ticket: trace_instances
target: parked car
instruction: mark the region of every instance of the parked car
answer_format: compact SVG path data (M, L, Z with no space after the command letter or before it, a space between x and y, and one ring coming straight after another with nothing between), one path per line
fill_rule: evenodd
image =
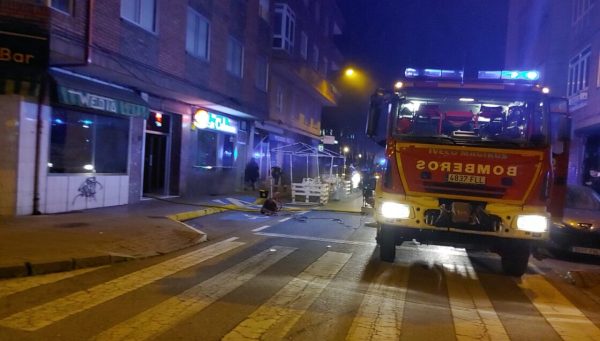
M550 231L550 243L551 247L571 252L595 255L600 256L600 197L592 188L578 185L569 185L567 189L567 194L563 220L559 222L554 222Z

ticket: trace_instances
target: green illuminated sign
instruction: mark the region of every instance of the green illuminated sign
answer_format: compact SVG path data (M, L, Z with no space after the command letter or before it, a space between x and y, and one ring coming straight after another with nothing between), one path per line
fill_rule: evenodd
M149 109L145 106L103 96L79 90L73 89L58 85L58 100L62 104L98 110L122 115L132 117L136 117L147 118L149 114Z

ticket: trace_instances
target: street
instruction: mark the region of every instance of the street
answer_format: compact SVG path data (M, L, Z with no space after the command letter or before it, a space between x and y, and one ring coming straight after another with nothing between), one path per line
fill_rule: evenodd
M379 262L374 229L365 225L371 218L357 214L324 211L286 212L270 217L254 213L232 211L199 218L188 223L208 233L209 242L168 255L91 269L0 281L0 340L249 340L369 340L436 340L479 339L546 340L600 340L600 300L590 292L569 283L563 276L569 270L598 270L593 261L574 263L565 260L545 259L541 261L531 258L528 273L519 279L501 275L499 257L486 253L467 253L464 249L407 242L398 247L395 264Z

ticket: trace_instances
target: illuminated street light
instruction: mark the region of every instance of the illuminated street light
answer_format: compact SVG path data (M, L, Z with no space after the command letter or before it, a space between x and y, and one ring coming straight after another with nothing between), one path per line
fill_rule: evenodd
M550 92L550 89L548 87L544 87L542 90L542 93L547 94L551 93Z
M349 151L349 147L348 146L344 146L343 148L343 152L346 153L350 152Z
M395 83L394 86L395 89L398 90L402 88L404 84L400 81L399 81Z
M362 154L358 154L358 158L362 158Z
M355 70L351 68L347 68L349 69L346 69L345 74L347 77L351 77L355 75Z

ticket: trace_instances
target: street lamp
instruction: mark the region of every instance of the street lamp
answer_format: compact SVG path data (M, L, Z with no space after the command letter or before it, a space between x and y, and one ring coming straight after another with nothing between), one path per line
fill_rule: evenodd
M348 68L347 70L346 68L345 75L348 77L352 77L355 73L354 69L352 68Z
M345 154L349 152L349 147L348 146L344 146L343 149L343 151Z

